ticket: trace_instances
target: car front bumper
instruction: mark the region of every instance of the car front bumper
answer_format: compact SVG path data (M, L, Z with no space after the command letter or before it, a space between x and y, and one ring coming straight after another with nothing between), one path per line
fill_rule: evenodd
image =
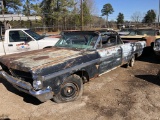
M154 52L156 55L160 57L160 50L158 51L159 50L154 50Z
M44 102L52 98L53 98L53 93L51 88L49 87L46 88L41 90L35 91L30 83L23 81L17 78L13 77L7 73L3 71L0 71L0 74L10 83L17 89L21 91L31 95L37 98L38 99L42 102Z

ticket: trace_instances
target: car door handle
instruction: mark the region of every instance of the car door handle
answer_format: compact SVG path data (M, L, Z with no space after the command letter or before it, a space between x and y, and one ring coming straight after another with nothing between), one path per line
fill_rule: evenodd
M8 46L13 46L13 44L8 44Z

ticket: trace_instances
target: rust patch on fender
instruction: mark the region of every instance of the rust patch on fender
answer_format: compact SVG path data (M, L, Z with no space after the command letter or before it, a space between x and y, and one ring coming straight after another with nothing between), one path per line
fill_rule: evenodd
M146 39L146 44L147 46L151 46L151 43L155 41L156 37L154 36L149 36L145 37Z
M39 60L48 59L50 57L48 56L41 56L33 59L34 60Z

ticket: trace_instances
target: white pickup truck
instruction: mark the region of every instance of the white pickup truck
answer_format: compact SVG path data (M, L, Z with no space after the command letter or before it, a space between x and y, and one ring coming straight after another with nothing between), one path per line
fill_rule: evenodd
M55 44L59 39L60 38L55 38L45 37L40 35L35 32L30 30L31 29L22 28L18 28L20 29L12 29L6 30L4 36L0 41L0 56L10 54L22 52L34 50L46 48L50 47L55 45Z

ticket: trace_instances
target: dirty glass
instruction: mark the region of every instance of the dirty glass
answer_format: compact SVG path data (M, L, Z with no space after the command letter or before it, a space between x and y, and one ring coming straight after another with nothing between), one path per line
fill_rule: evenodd
M28 34L36 40L40 40L44 38L44 36L42 36L33 31L29 30L25 30L26 33Z
M62 36L58 42L55 46L58 47L74 48L85 49L90 48L94 48L95 45L98 38L98 35L96 34L87 34L83 33L85 34L79 33L74 33L72 34L66 34L62 35Z
M147 30L148 29L144 30L146 29L142 30L137 30L137 35L145 35L143 34L154 36L155 34L155 30L149 30L151 29Z
M138 29L134 31L132 31L127 35L134 35L132 36L137 35L145 35L145 34L150 36L154 36L156 33L156 31L152 29Z

